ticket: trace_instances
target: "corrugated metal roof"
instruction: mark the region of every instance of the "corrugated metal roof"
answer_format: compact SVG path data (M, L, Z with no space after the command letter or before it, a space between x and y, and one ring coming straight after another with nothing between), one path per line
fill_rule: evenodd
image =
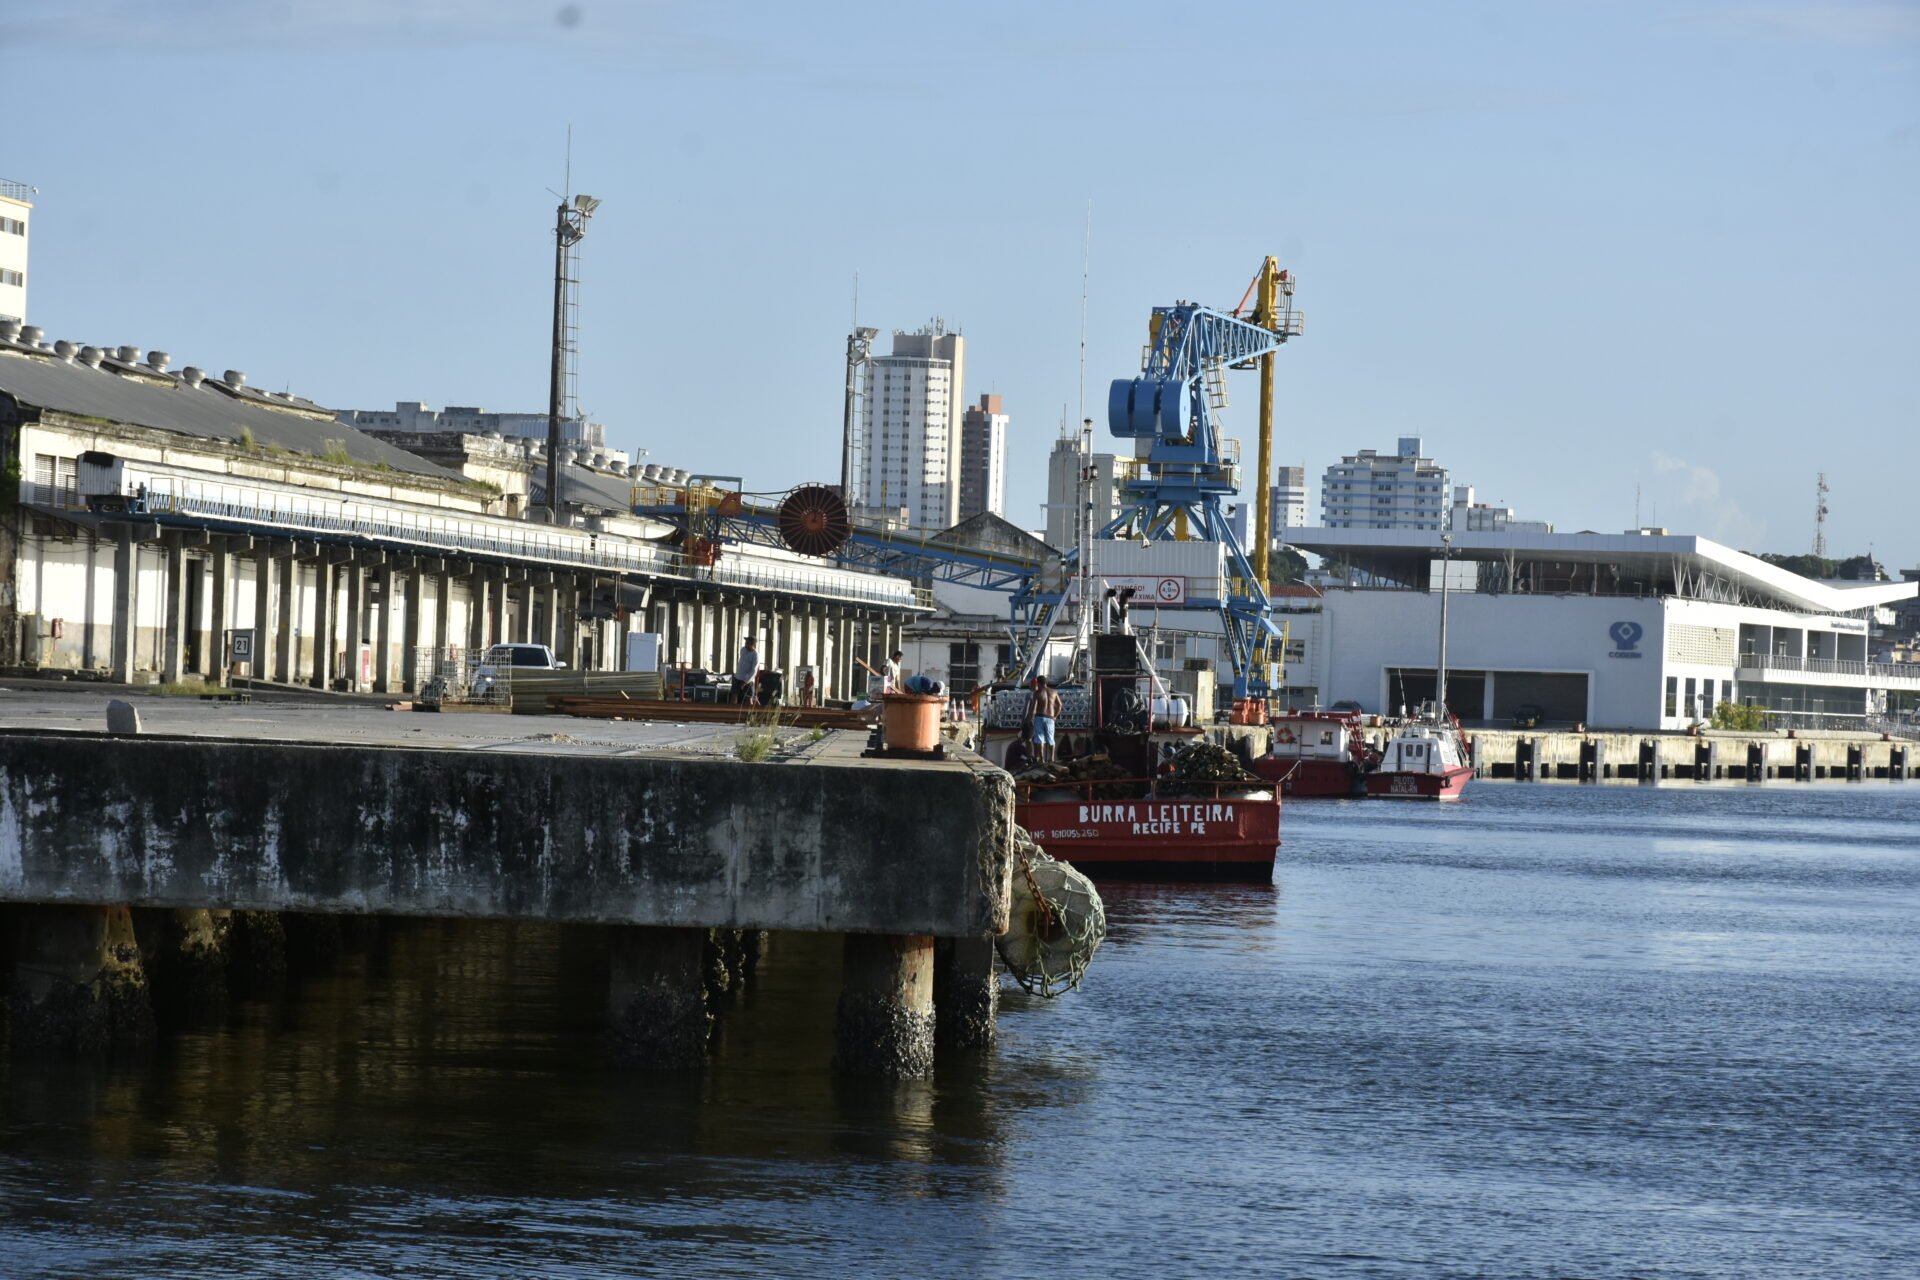
M568 502L625 514L631 511L633 495L633 482L625 476L607 474L569 463L562 463L561 495ZM546 466L543 460L534 463L531 471L530 505L543 506L546 501Z
M42 355L28 355L18 344L0 343L0 390L26 406L208 439L237 443L248 429L257 445L324 457L330 441L338 441L354 461L368 465L384 464L396 471L439 478L457 478L452 472L332 419L308 417L250 401L267 399L257 391L237 397L210 379L199 387L188 387L178 376L150 371L135 375ZM119 369L134 368L111 361Z

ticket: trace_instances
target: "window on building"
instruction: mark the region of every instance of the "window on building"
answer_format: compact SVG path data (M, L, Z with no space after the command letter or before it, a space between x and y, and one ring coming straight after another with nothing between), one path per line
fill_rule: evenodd
M0 217L0 233L24 236L26 232L26 223L22 220Z
M24 273L16 270L0 268L0 284L22 287L26 284Z
M1685 698L1686 714L1691 717L1697 714L1696 690L1697 682L1695 678L1689 676L1685 681Z
M1678 716L1677 698L1678 694L1678 677L1669 676L1666 680L1664 715L1668 717Z
M1729 703L1734 702L1733 683L1730 679L1721 681L1721 690L1720 701L1724 703Z

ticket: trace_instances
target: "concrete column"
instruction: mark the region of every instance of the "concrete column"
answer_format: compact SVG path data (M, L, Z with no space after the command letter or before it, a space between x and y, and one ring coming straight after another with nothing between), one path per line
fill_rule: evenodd
M346 584L346 599L343 631L344 635L342 653L343 670L350 690L357 691L361 688L361 649L365 634L367 586L365 569L355 559L342 566Z
M274 665L275 680L288 684L296 683L299 677L298 650L296 636L304 611L300 606L300 586L298 566L293 554L290 550L279 558L276 575L279 587Z
M147 976L156 1020L169 1026L203 1024L224 1017L228 994L227 970L232 911L202 909L148 909L135 912L134 926Z
M436 662L441 661L452 644L451 620L453 597L451 574L442 571L435 580L435 620L432 634Z
M689 606L691 647L686 660L694 668L704 668L709 665L706 653L706 606L696 598Z
M836 1068L851 1074L909 1077L927 1076L933 1068L935 1029L933 1005L934 943L932 937L864 934L847 934L843 954L843 985L838 1007Z
M148 985L127 907L33 905L15 909L15 973L10 996L11 1039L14 1053L84 1054L137 1048L150 1042L154 1032Z
M421 677L418 662L423 634L421 627L424 595L423 575L417 566L407 576L405 591L405 615L402 631L401 676L402 686L405 691L412 692L418 690Z
M540 588L538 594L541 608L540 631L540 641L557 653L560 648L561 629L560 624L560 613L561 591L558 585L548 584Z
M852 699L854 686L852 680L853 627L850 620L843 613L833 621L834 639L832 694L837 699Z
M231 556L225 538L214 538L211 553L211 606L207 672L212 681L223 684L226 680L226 633L230 625L229 602L231 587Z
M374 688L377 692L389 693L394 691L392 661L393 620L396 604L395 575L392 564L382 564L376 575L380 591L380 598L374 621Z
M487 628L491 606L491 582L484 574L476 571L467 578L467 586L469 597L468 623L466 633L466 646L469 652L480 653L488 646Z
M177 536L168 538L164 544L166 572L164 630L162 641L161 677L164 682L177 682L183 674L186 615L186 557L184 547Z
M934 1002L937 1042L942 1049L972 1050L989 1046L994 1040L998 985L994 970L995 956L993 940L983 938L939 938L935 945L934 974Z
M564 617L555 618L558 641L555 646L556 655L572 670L582 669L581 638L581 626L579 618L579 602L583 593L578 578L568 577L556 592L556 613L564 611Z
M113 609L111 655L111 679L124 683L132 680L137 629L136 609L137 599L137 549L131 528L124 526L118 530L115 544Z
M252 646L252 657L249 667L249 681L271 679L271 645L273 633L270 609L272 586L272 559L266 543L262 541L256 545L254 557Z
M703 968L709 930L692 928L658 928L614 926L610 942L611 971L608 998L609 1035L614 1057L623 1064L658 1069L696 1069L704 1064L712 1019L707 1007Z
M519 603L519 615L517 623L512 627L512 640L521 643L533 643L535 587L529 579L515 584L515 596Z
M489 610L485 643L488 647L505 641L507 634L509 586L505 571L494 574L489 591Z
M333 674L336 618L335 597L335 566L322 555L315 563L315 598L312 635L313 654L310 676L311 687L323 690L328 689Z

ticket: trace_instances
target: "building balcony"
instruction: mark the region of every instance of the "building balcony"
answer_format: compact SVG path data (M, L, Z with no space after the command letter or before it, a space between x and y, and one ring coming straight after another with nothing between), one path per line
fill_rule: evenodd
M1846 659L1833 659L1747 653L1739 657L1740 678L1800 684L1920 690L1920 663L1879 663Z

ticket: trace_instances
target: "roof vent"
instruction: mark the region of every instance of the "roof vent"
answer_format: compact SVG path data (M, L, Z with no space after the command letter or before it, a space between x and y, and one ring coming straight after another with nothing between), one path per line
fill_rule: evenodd
M42 328L38 326L26 325L20 329L19 340L27 345L38 346L42 344L44 334Z
M225 371L222 379L230 388L237 389L244 387L246 380L244 372L232 369Z
M81 363L95 369L99 368L104 357L104 353L101 349L89 345L81 348L78 354L78 358Z
M123 345L118 347L115 354L117 359L121 362L129 364L137 364L143 355L140 348L129 345Z
M156 372L165 372L170 362L170 354L163 351L152 351L147 353L146 360L147 365Z
M10 319L0 319L0 339L8 342L17 341L21 327L18 321Z
M54 345L54 354L62 360L70 363L78 348L73 342L66 340L57 340Z
M180 375L182 382L189 387L200 387L206 375L199 367L187 366L182 369Z

